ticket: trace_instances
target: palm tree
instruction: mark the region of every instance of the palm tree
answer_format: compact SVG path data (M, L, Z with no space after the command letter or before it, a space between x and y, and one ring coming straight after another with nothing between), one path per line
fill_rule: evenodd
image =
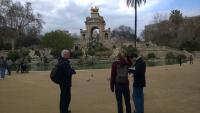
M177 45L178 42L180 42L178 38L179 34L178 32L180 27L181 27L181 25L183 21L183 17L181 11L176 9L177 10L172 10L170 14L169 20L171 24L172 30L173 35L175 40L174 39L174 44L172 43L174 45Z
M127 6L129 7L130 6L135 8L135 47L136 49L136 45L137 33L137 8L139 5L139 8L142 3L146 3L146 0L126 0Z
M169 19L170 21L176 28L177 29L183 20L183 18L182 14L180 10L172 10L170 14L170 15Z

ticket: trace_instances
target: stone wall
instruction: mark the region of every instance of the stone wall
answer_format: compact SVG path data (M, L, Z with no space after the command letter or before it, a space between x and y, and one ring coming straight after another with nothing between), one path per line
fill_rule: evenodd
M171 52L175 55L183 54L188 57L191 55L193 55L193 54L184 50L184 51L168 47L164 46L159 46L150 42L138 42L137 45L138 50L140 51L140 55L144 57L146 57L149 53L153 53L155 54L157 58L165 59L167 53ZM134 47L134 43L132 42L127 42L122 45L128 46L131 45Z
M157 46L157 47L139 48L137 49L140 51L140 55L144 56L144 57L148 55L150 53L155 53L156 57L163 59L165 59L167 53L171 52L175 55L183 54L188 57L191 55L192 55L192 54L186 51L182 51L180 50L167 47L163 47L165 46L161 47Z
M194 54L195 59L196 58L200 58L200 51L195 51Z

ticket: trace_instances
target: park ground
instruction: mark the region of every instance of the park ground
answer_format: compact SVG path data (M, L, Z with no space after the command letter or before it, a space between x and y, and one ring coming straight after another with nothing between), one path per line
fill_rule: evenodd
M145 113L200 113L200 60L196 60L193 65L188 64L184 64L180 67L179 65L175 65L152 67L147 68L146 76L147 86L144 90L145 98ZM49 71L37 71L33 72L30 72L26 74L16 74L13 71L13 75L8 77L4 80L0 80L0 113L59 113L59 88L56 84L52 83L49 77ZM95 69L91 70L79 70L73 78L72 95L72 99L70 107L73 113L117 113L116 109L116 102L114 94L110 90L109 83L110 69ZM132 94L132 77L130 77L130 88ZM134 108L133 103L131 102L133 110Z

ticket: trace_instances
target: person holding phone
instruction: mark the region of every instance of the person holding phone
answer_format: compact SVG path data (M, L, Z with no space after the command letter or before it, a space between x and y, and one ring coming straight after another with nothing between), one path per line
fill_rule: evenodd
M144 96L143 89L146 85L145 75L146 71L146 64L142 57L139 56L135 53L134 53L130 55L130 58L132 62L134 65L135 69L128 69L128 72L133 74L134 81L133 84L133 99L135 107L135 109L134 113L144 113Z

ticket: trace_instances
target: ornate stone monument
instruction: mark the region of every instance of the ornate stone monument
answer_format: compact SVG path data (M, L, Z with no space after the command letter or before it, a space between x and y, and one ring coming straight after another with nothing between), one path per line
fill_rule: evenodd
M88 47L86 48L93 46L91 47L95 47L97 43L100 44L101 44L106 47L107 46L106 43L109 39L110 40L111 35L111 31L110 28L106 29L105 28L106 23L105 22L104 18L101 16L100 16L99 12L99 8L95 6L91 8L91 16L86 17L85 26L86 24L86 30L80 29L81 37L81 45L83 48L86 47Z

